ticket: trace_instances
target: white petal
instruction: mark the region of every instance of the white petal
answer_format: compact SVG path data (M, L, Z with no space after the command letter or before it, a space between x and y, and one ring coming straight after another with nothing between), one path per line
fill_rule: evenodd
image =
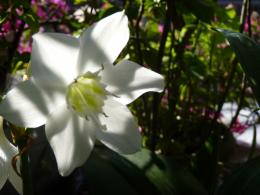
M65 97L63 97L61 93L56 93L51 91L47 94L37 86L33 80L28 80L19 84L10 91L8 92L6 96L0 104L0 114L7 120L17 125L24 127L31 127L31 128L40 126L45 124L47 116L51 110L55 109L55 106L65 101Z
M3 131L3 119L4 118L0 117L0 189L2 188L6 181L8 177L10 166L8 163L9 163L9 157L7 152L8 148L6 141L6 138Z
M87 159L91 152L94 145L95 137L95 125L93 122L80 117L75 114L64 105L56 109L49 117L45 129L48 140L54 152L58 166L59 171L62 176L68 175L77 167L81 166Z
M13 186L19 194L22 194L23 192L22 180L20 176L17 175L17 174L12 167L10 168L9 179L8 179Z
M1 147L0 148L0 191L1 189L5 183L8 177L9 169L9 165L7 163L7 157L5 153Z
M18 148L16 147L12 144L9 141L6 137L4 133L3 126L3 119L4 118L0 117L0 174L0 190L8 177L9 180L15 188L21 195L22 193L22 182L21 177L18 176L13 169L11 163L13 157L17 154L18 154ZM19 167L19 163L18 161L18 166L16 167Z
M106 100L103 109L104 112L107 117L103 115L99 115L100 122L104 129L102 130L97 129L96 132L97 139L98 139L107 146L113 150L120 153L128 154L136 152L141 148L141 136L139 132L137 123L129 110L126 106L119 103L111 98Z
M125 46L129 38L128 20L126 14L125 16L124 11L121 12L118 12L107 17L101 20L90 27L81 35L80 40L80 51L78 64L79 66L79 73L85 73L88 71L94 72L101 69L103 63L113 63L120 53Z
M107 87L106 89L119 97L117 100L126 105L130 103L144 93L149 91L160 92L164 89L164 78L159 74L141 66L133 62L125 60L114 66L110 64L106 64L101 76L102 81Z
M76 67L78 55L79 47L79 41L78 39L68 35L56 33L39 33L33 36L33 45L31 57L31 66L32 74L40 85L44 85L47 84L65 86L71 82L76 76L77 67Z
M21 194L22 194L23 190L22 185L22 181L21 177L16 174L18 173L16 173L11 165L11 161L13 157L17 154L18 154L18 148L17 148L10 143L9 148L10 148L9 152L10 150L10 157L9 155L10 163L10 168L9 175L8 179L13 186L16 190L17 191ZM18 162L20 162L18 159L16 167L18 168L20 167L20 163Z

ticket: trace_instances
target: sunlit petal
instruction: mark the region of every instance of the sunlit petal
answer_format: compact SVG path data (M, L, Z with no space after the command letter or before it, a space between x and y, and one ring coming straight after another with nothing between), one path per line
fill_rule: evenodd
M46 84L57 85L66 87L67 84L73 81L76 76L76 65L78 56L79 44L78 39L68 35L57 33L39 33L33 36L33 45L31 57L31 66L32 74L36 80L39 84L44 86Z
M99 140L113 150L122 153L126 154L133 153L139 150L141 146L141 136L139 132L137 123L128 108L120 103L116 101L111 98L105 101L105 105L103 108L105 115L101 115L99 116L101 124L103 128L102 130L96 128L96 135Z
M128 20L126 14L125 16L124 11L118 12L107 17L101 20L90 27L81 35L80 40L80 51L78 64L79 66L79 73L84 73L88 71L94 72L101 69L103 63L113 63L120 53L125 46L129 38Z
M18 148L17 148L9 142L6 143L9 143L8 150L7 150L9 154L9 163L10 167L8 180L10 181L10 182L19 193L22 194L22 181L21 177L16 174L18 173L16 173L11 165L12 158L16 155L18 154ZM18 168L20 167L20 163L18 162L20 162L18 159L16 167Z
M26 81L19 84L10 91L8 92L6 96L3 100L0 105L0 114L7 120L17 125L25 127L37 127L44 124L46 122L46 118L50 111L55 108L54 106L64 103L65 99L62 95L62 93L54 93L54 91L50 94L44 93L44 88L39 88L32 79Z
M11 161L13 157L17 154L18 154L18 148L17 148L9 142L9 141L5 136L3 129L3 119L4 118L0 117L0 174L0 190L5 183L8 177L9 180L14 186L21 195L22 193L22 181L20 177L15 173L11 165Z
M80 117L75 114L64 105L57 109L49 116L45 131L46 131L47 138L54 152L58 166L59 171L61 175L65 176L70 174L75 168L81 166L86 160L90 154L92 149L94 145L95 135L95 124L91 121Z
M6 182L7 178L8 178L9 170L9 165L7 163L7 158L5 153L0 146L0 173L1 171L0 178L0 190Z
M135 100L138 97L144 93L150 91L157 92L161 92L164 88L164 79L161 75L139 65L133 62L125 60L114 66L110 64L106 64L104 71L102 71L101 76L103 83L107 85L107 90L118 96L117 100L124 104L128 104Z
M7 120L17 125L25 127L36 127L41 125L45 123L49 111L47 105L48 101L45 96L40 89L36 86L32 80L28 80L19 84L10 91L8 92L6 96L3 100L0 105L0 114Z

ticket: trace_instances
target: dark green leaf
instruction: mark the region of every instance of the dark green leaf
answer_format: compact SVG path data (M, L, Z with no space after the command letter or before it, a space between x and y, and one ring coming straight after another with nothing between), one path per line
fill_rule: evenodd
M226 178L218 191L217 195L228 195L232 194L239 195L259 195L260 193L260 187L259 183L260 179L260 159L259 157L255 159L250 161L243 165L235 171L227 178Z
M105 148L96 148L87 162L85 168L86 174L89 178L91 188L90 191L94 194L132 194L130 195L139 194L147 194L151 195L155 194L176 195L195 194L202 195L207 194L206 192L199 182L187 171L177 164L175 159L173 158L156 155L145 149L135 154L131 155L121 156Z
M1 13L0 14L0 24L4 23L6 21L8 14L5 12Z
M228 30L218 29L218 31L222 33L227 39L229 42L231 47L235 53L237 57L238 60L242 66L247 76L254 91L256 97L259 103L260 103L260 76L259 78L260 72L260 46L256 42L245 35L237 32L235 32Z

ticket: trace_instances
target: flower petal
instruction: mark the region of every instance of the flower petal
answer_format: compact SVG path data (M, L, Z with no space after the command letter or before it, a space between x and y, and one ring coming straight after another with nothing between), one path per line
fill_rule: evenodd
M65 86L71 82L77 76L76 72L77 68L76 67L78 55L79 47L79 43L78 39L68 35L57 33L39 33L33 36L33 45L31 57L31 66L32 74L40 85L45 85L47 84L52 85L56 85Z
M149 91L160 92L164 89L164 78L159 74L141 66L133 62L125 60L114 66L110 64L106 64L101 76L102 82L107 85L107 90L115 95L119 96L118 101L125 105L130 103L138 97L144 93Z
M113 150L120 153L128 154L133 153L137 151L141 148L141 136L139 132L137 123L131 113L127 107L114 100L112 98L105 100L105 104L103 108L104 113L108 116L100 115L99 117L103 130L97 129L96 132L97 139L98 139L107 146Z
M10 168L9 177L8 179L13 186L19 194L22 194L23 192L22 180L20 176L17 175L17 174L11 166ZM18 168L18 165L17 166Z
M17 125L24 127L32 127L30 128L37 127L43 125L46 121L47 115L49 114L50 110L55 109L55 105L59 102L65 101L65 97L63 98L58 94L45 94L40 88L36 86L35 82L32 80L28 80L21 83L8 92L6 96L0 104L0 114L7 120Z
M95 72L101 69L102 64L109 63L113 63L120 53L125 46L129 38L128 20L126 14L125 16L124 11L118 12L107 17L101 20L90 27L85 31L83 33L80 38L80 49L78 65L79 65L79 73L85 73L88 71Z
M60 174L63 176L69 175L75 168L81 166L86 160L90 154L94 145L95 139L95 125L93 122L80 117L75 114L70 110L66 108L66 104L56 109L49 117L45 129L48 140L54 152Z
M8 154L10 170L9 168L9 175L8 179L13 186L16 190L17 191L21 194L22 194L23 190L22 185L22 181L21 177L16 174L18 173L16 173L11 165L11 161L13 157L17 154L18 154L18 148L17 148L9 142L7 143L9 143L8 148L9 148L8 151L9 154ZM20 166L20 162L18 159L16 167L19 168Z
M9 171L9 167L8 163L9 159L8 158L8 154L6 152L7 147L6 144L6 138L4 134L3 127L3 119L4 118L0 117L0 174L0 189L2 188L6 181L8 177Z
M17 154L18 154L18 148L13 145L6 137L4 133L3 126L3 119L4 118L0 117L0 173L1 171L0 178L0 190L8 177L9 180L15 188L21 195L22 193L22 181L21 177L17 175L12 167L11 162L12 158ZM2 163L5 163L5 167L2 168ZM19 165L19 160L18 163L17 167L21 167Z
M1 171L0 178L0 188L1 190L4 184L5 184L8 177L9 170L9 166L6 161L7 161L7 158L4 152L0 146L0 173Z

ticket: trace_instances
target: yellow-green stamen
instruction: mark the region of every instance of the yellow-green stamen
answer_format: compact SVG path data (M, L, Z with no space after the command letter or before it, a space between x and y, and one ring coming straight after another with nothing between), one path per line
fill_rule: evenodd
M84 75L79 77L72 83L68 86L67 93L67 102L70 108L72 108L75 112L81 116L86 118L93 113L102 113L102 108L104 104L104 101L106 98L107 93L103 86L100 82L100 80L97 74L93 73L87 73Z

